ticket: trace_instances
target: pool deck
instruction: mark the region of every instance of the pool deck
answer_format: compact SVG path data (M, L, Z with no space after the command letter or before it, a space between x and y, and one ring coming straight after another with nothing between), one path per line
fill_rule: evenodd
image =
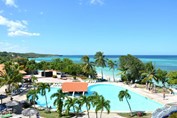
M166 96L165 100L163 100L163 96L162 93L152 93L144 88L135 88L129 85L125 85L124 83L120 82L102 82L100 83L89 83L89 85L100 84L112 84L118 86L124 87L124 88L132 91L139 94L149 98L164 105L167 104L176 102L176 95L168 94L166 94ZM70 81L70 79L65 81L66 80L57 81L57 79L51 79L47 78L47 79L42 78L37 82L43 82L58 83L62 83L68 81ZM113 112L109 114L105 113L103 113L103 118L125 118L120 116L115 112ZM19 95L13 96L13 99L19 101L26 100L26 93L24 92ZM6 86L4 86L0 88L0 94L5 94L5 93L4 89L5 91ZM10 96L6 97L8 98L3 99L3 103L10 101ZM95 117L95 113L94 114L93 112L89 114L93 117ZM82 118L87 118L87 115L83 115L85 116L82 116Z

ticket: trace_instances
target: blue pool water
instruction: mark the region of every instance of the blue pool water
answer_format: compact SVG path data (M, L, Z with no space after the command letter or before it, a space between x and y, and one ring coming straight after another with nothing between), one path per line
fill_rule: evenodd
M104 99L110 100L111 110L112 111L129 111L129 108L125 100L122 102L120 102L118 98L118 94L121 90L125 90L125 88L117 86L110 84L94 84L96 85L89 86L88 89L88 93L85 95L91 95L94 91L98 92L98 94L102 95L106 98ZM162 107L163 105L145 97L135 93L131 91L129 91L130 96L131 94L131 99L129 101L133 111L153 111L157 109L158 108ZM50 99L50 97L53 93L57 92L58 89L56 88L51 88L51 91L47 93L48 103L52 108L56 108L53 104L54 99ZM39 94L39 98L37 102L39 106L45 106L45 97L44 97L40 95ZM85 110L85 107L83 107L83 110ZM94 110L92 107L91 110Z

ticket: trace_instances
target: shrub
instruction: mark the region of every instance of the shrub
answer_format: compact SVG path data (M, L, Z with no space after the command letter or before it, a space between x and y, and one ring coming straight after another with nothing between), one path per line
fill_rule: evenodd
M167 118L177 118L177 112L173 113Z

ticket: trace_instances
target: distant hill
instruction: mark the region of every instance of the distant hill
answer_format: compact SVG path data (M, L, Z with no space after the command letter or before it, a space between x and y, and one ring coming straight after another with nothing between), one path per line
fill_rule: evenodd
M5 52L0 52L0 57L7 57L14 58L18 57L29 58L33 58L42 57L55 56L61 56L59 55L49 54L45 54L31 53L19 53L11 52L7 52L3 51Z

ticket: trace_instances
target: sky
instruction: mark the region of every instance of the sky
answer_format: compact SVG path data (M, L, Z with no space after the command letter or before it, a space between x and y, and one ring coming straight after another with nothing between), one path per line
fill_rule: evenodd
M143 55L177 55L177 0L0 0L0 51L17 52L29 52L68 55L92 55L99 51L103 52L107 55L120 55L124 54Z

